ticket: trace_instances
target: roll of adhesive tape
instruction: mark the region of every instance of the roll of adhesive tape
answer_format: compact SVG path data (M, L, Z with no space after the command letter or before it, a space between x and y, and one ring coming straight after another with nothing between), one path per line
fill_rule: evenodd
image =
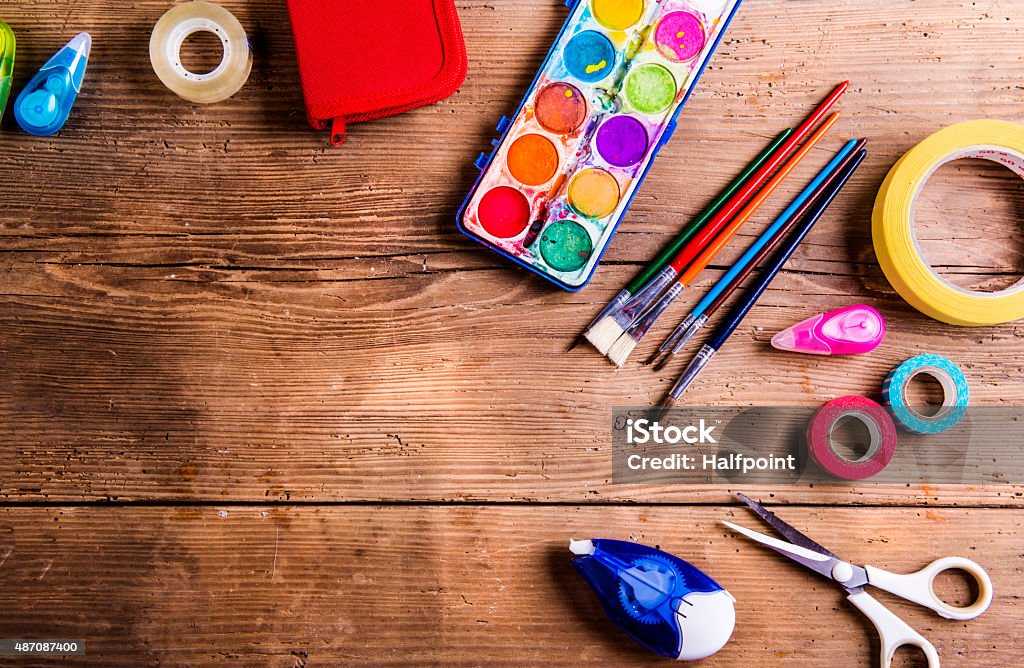
M925 354L910 359L896 367L887 377L883 386L883 395L886 404L897 421L907 430L923 434L935 434L947 431L961 421L966 411L969 401L969 387L965 375L952 361L937 355ZM911 380L919 374L929 375L937 380L942 387L944 394L942 406L938 412L930 416L923 415L907 404L906 389Z
M828 402L815 413L807 427L807 440L810 452L816 463L827 472L841 479L853 481L869 478L883 471L891 460L896 448L898 436L892 419L883 407L870 399L858 396L847 396ZM857 419L867 427L870 437L870 444L864 455L856 460L849 459L836 452L833 431L838 423L845 418Z
M900 159L887 176L876 199L873 215L873 238L875 251L884 273L894 288L907 302L926 315L949 324L968 326L983 326L1005 323L1024 317L1024 279L1008 289L990 293L974 292L955 285L939 276L924 258L914 231L914 208L923 186L939 167L954 160L969 158L985 159L1003 165L1024 179L1024 126L1008 122L983 120L962 123L945 128L925 140Z
M237 19L226 9L210 2L197 1L175 6L163 15L154 28L150 42L150 58L155 73L170 90L186 100L207 104L221 101L230 97L244 85L251 71L252 55L245 31ZM185 40L192 34L203 31L212 33L220 39L224 54L219 65L207 74L197 74L189 71L181 64L180 51Z

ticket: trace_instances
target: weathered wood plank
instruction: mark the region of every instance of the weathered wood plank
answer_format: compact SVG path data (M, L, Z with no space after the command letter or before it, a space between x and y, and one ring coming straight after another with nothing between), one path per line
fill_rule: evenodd
M249 85L227 103L202 108L174 98L153 76L146 57L147 32L168 4L152 0L115 7L94 3L8 2L3 17L19 33L19 84L68 36L81 28L93 32L96 46L85 89L67 128L55 139L31 138L5 122L0 167L6 194L0 217L0 494L9 499L362 499L725 500L723 490L612 488L609 480L608 421L610 407L656 402L673 378L632 366L617 373L589 351L561 352L590 316L781 127L796 122L836 80L854 79L837 137L868 136L873 154L859 175L689 398L689 402L817 404L840 394L875 394L890 366L920 351L944 352L964 365L978 405L1024 402L1021 324L967 331L931 322L896 299L874 262L868 230L873 194L889 166L918 140L949 122L982 116L1016 119L1019 109L1021 2L895 2L747 2L684 116L683 129L661 155L593 287L574 295L559 293L456 235L451 220L472 180L471 159L486 146L496 118L514 108L566 12L560 3L461 3L471 62L470 79L456 96L430 108L354 128L344 149L332 150L305 125L283 3L226 2L253 36L256 64ZM921 206L921 231L931 258L959 282L1001 287L1024 271L1021 188L1002 171L972 166L942 170ZM876 304L889 316L891 336L880 352L858 360L812 360L768 353L770 334L818 311L857 301ZM1020 488L916 490L867 488L832 490L827 498L864 503L1020 503ZM784 202L781 196L683 301L691 304ZM789 490L788 500L823 499L817 491ZM811 173L810 164L784 192L791 195Z
M636 647L605 620L596 599L572 568L566 544L569 536L632 539L661 546L707 570L737 597L737 628L731 643L706 666L872 665L874 632L835 588L771 552L733 536L717 522L725 517L755 527L754 515L738 507L589 508L585 507L253 507L213 508L69 508L5 509L0 514L1 637L84 638L91 665L199 665L213 662L265 666L322 665L656 665L660 660ZM994 579L996 597L988 613L970 622L952 622L883 594L878 597L938 647L944 666L1007 666L1022 652L1019 628L1024 621L1022 564L1024 511L1002 510L843 509L795 507L785 509L785 518L846 558L908 573L943 555L963 555L980 562ZM954 602L967 595L955 582L940 582L940 590Z
M7 416L0 440L7 454L0 462L0 490L10 498L195 498L259 499L270 493L304 499L539 499L692 498L688 487L652 491L610 486L610 408L617 405L643 405L657 400L672 378L633 367L618 372L586 350L563 356L567 327L558 338L532 321L516 321L516 308L498 303L456 310L366 307L358 321L342 305L316 310L300 305L305 288L294 292L296 298L253 313L247 304L212 297L221 307L190 298L191 306L158 311L157 317L100 301L15 299L4 309L3 326L12 332L1 348L9 379L0 390L0 407ZM750 370L750 361L764 355L768 337L783 324L772 294L717 361L711 381L695 389L691 401L743 404L760 395L793 405L850 393L877 394L886 372L910 350L942 350L948 343L940 335L894 333L881 351L857 363L825 358L808 369L801 359L777 355L778 377ZM1007 398L1006 369L1020 369L1019 340L1013 335L984 342L984 352L961 353L979 401L993 404ZM853 498L883 502L906 498L906 489L859 489ZM1008 504L1020 489L998 488L967 493L964 497ZM494 340L524 351L521 355L495 355ZM558 310L551 305L533 309L554 321ZM266 290L255 285L252 300Z

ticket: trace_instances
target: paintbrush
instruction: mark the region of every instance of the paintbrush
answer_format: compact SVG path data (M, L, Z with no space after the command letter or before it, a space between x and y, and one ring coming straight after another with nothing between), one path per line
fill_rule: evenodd
M710 244L706 246L675 282L668 291L616 340L609 350L608 358L620 368L635 348L661 315L699 275L770 197L792 172L817 145L839 120L840 112L834 112L787 163L772 178L764 187L720 233Z
M528 248L534 244L539 237L540 233L544 227L547 219L549 210L556 195L561 189L567 179L566 174L562 173L555 181L551 187L545 200L545 204L542 206L540 214L531 225L523 241L523 247Z
M863 161L867 151L863 149L856 154L855 159L841 174L837 182L817 202L803 221L775 254L749 289L738 306L720 326L691 362L661 405L662 409L671 408L710 362L716 353L720 350L735 331L760 297L767 289L803 240L835 199Z
M670 286L684 269L733 217L745 203L768 179L771 173L775 171L810 133L814 127L835 104L849 86L849 82L844 82L834 89L830 94L780 147L773 157L758 169L748 182L730 199L695 237L676 255L671 263L662 270L624 304L611 312L586 333L586 339L605 355L622 334L642 315L664 290Z
M568 349L570 351L585 340L585 334L607 315L625 303L668 264L682 248L720 209L751 177L793 132L792 128L787 128L779 134L767 148L753 160L733 182L711 202L709 206L688 224L671 243L664 248L659 255L622 290L591 322Z
M667 353L656 366L654 370L660 370L686 345L751 273L775 250L785 237L802 219L821 197L835 182L861 149L866 145L866 139L849 141L844 147L790 206L759 238L703 298L650 358L646 364L652 364L662 353Z

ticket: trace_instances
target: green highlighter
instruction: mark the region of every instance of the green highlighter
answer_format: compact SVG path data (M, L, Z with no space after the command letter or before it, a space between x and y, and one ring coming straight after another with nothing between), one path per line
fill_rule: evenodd
M16 43L14 33L6 23L0 20L0 121L3 115L12 84Z

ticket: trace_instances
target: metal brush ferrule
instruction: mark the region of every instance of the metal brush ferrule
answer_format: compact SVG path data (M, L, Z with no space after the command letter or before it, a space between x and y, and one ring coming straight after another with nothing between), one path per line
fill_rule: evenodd
M631 295L628 291L622 290L612 301L607 304L604 308L589 324L586 331L593 329L596 324L614 311L617 310L628 301Z
M689 343L708 321L708 316L703 315L694 320L673 348L673 354L677 354L685 345Z
M628 300L616 315L616 320L623 324L620 315L624 317L626 326L622 329L628 328L629 324L636 321L648 308L651 304L676 277L676 272L670 267L666 267L640 291Z
M678 399L688 388L711 360L717 351L706 344L697 354L691 362L670 392L670 396L674 399Z
M652 306L651 306L629 330L633 339L638 341L647 333L661 315L673 302L682 293L685 288L681 283L676 283Z
M691 314L686 316L678 326L671 334L661 345L658 350L662 353L672 347L675 343L689 328L695 320L694 316Z

